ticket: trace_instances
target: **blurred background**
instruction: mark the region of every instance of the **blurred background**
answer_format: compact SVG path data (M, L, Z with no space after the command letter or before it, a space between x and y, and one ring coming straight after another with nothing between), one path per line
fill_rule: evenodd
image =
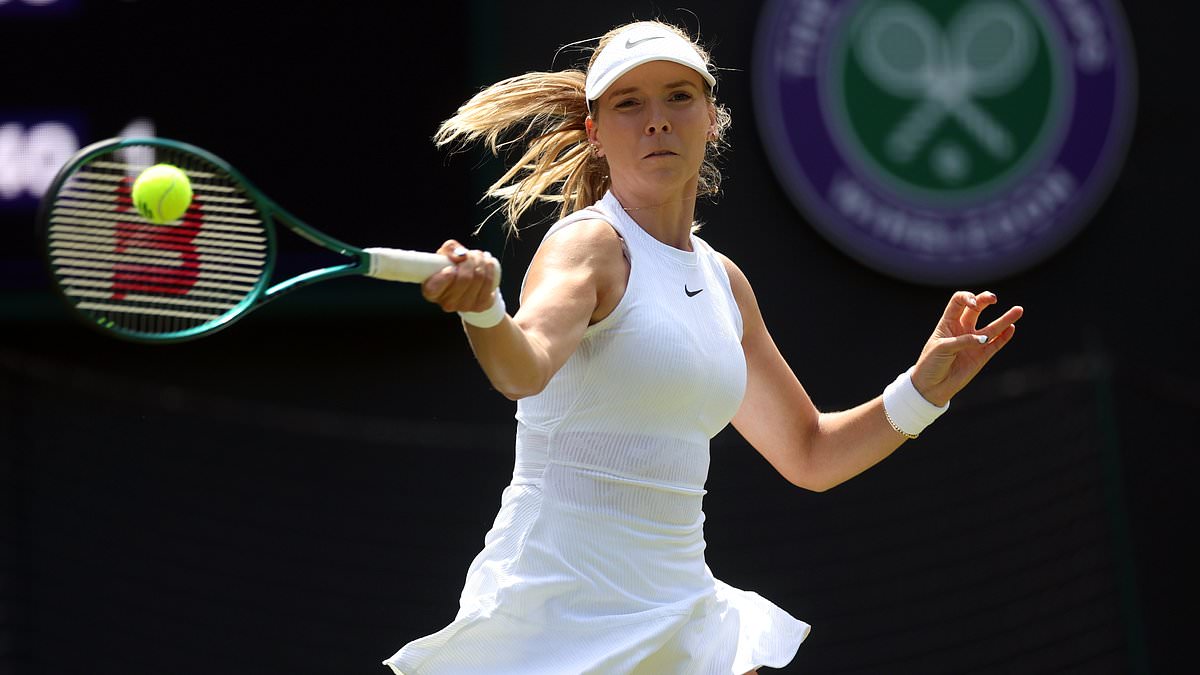
M765 46L791 21L793 45L818 44L798 17L832 17L863 4L826 1L647 3L256 3L221 0L0 0L0 230L0 673L369 673L407 641L439 629L453 618L466 567L481 546L511 472L514 404L489 389L455 320L422 303L416 287L364 279L339 280L298 291L204 341L154 347L116 341L78 323L51 289L35 227L38 199L59 166L79 147L112 136L156 135L190 142L221 156L301 220L353 244L433 250L451 236L501 256L510 309L544 224L507 240L495 221L473 237L488 208L476 200L503 165L475 151L448 156L429 142L437 124L481 87L517 73L577 66L583 54L558 48L633 19L662 18L701 34L722 71L718 96L734 113L722 195L700 206L704 237L748 273L776 342L819 407L830 411L868 400L913 362L954 288L993 289L1003 305L1025 306L1017 337L935 426L877 467L828 493L810 494L788 485L730 428L715 438L706 506L709 565L725 582L760 593L815 627L786 673L1185 673L1194 562L1183 558L1192 517L1200 375L1195 349L1192 180L1197 106L1186 48L1193 27L1164 5L1076 0L1010 2L1059 23L1068 42L1088 31L1132 44L1137 60L1115 51L1137 83L1116 98L1128 111L1128 133L1111 121L1112 172L1097 171L1094 202L1045 249L1003 270L934 281L940 262L912 263L910 276L874 263L828 234L837 223L804 203L765 104ZM283 275L329 259L302 241L283 240ZM1111 122L1102 106L1077 100L1074 124Z

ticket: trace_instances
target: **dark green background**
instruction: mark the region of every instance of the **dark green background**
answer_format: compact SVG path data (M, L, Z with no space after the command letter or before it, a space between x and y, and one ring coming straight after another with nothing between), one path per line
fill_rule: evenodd
M1026 76L1015 89L1003 95L972 98L972 102L1011 134L1016 155L1004 160L994 157L949 113L931 136L928 145L909 162L902 164L890 158L883 150L885 140L901 122L920 105L920 100L898 98L880 88L864 70L853 47L848 45L841 103L849 117L850 130L871 160L885 171L875 176L903 194L914 190L959 194L979 188L1002 177L1028 156L1029 147L1054 120L1050 115L1052 89L1055 85L1050 58L1050 47L1042 31L1045 27L1019 3L1010 3L1023 14L1031 29L1036 31L1036 55ZM971 171L958 183L949 185L932 171L929 156L939 141L952 142L965 150L971 163ZM958 14L960 3L929 2L918 5L934 19L943 31L948 31L950 23ZM853 33L843 31L841 40L853 40ZM1058 87L1068 86L1060 81Z

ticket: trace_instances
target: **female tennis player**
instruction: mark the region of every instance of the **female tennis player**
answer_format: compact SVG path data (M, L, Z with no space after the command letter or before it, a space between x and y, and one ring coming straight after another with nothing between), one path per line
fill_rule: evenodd
M532 73L498 82L469 100L437 132L438 144L482 142L493 149L518 142L525 153L488 193L503 200L510 227L534 202L562 199L562 217L545 235L525 276L519 312L510 317L492 286L487 256L448 240L440 251L456 262L423 283L425 298L461 315L475 355L495 388L517 403L516 469L483 549L469 567L457 617L443 629L406 645L384 663L404 675L491 674L741 674L789 664L810 627L754 592L741 591L716 579L705 564L702 501L709 462L709 439L730 423L791 483L812 490L826 490L871 467L921 431L1012 337L1022 308L1014 307L983 328L976 327L981 311L997 302L993 293L956 292L915 364L873 400L847 411L818 412L769 335L746 275L694 233L696 196L716 192L719 176L712 161L731 118L714 98L715 81L705 51L679 29L653 21L615 28L600 40L586 71Z

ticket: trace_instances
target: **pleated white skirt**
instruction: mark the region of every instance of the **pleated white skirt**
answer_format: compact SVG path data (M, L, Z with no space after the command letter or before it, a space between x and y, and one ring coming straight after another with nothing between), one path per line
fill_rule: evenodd
M740 675L759 667L781 667L790 662L811 628L758 594L734 588L714 578L704 561L703 516L700 506L703 490L609 474L586 466L554 462L538 469L538 480L524 483L517 479L504 492L501 508L482 550L470 566L455 620L442 630L409 643L383 663L401 675L560 675L567 674Z

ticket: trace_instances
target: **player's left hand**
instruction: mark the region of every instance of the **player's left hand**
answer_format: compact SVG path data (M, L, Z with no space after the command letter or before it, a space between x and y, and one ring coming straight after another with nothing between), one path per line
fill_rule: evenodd
M984 309L998 302L995 293L985 292L977 295L967 291L959 291L953 295L934 331L921 353L912 376L913 385L931 403L941 407L970 382L988 361L1011 340L1015 332L1015 323L1023 314L1023 307L1014 306L983 328L977 328L977 322ZM981 343L980 336L986 336L986 342Z

